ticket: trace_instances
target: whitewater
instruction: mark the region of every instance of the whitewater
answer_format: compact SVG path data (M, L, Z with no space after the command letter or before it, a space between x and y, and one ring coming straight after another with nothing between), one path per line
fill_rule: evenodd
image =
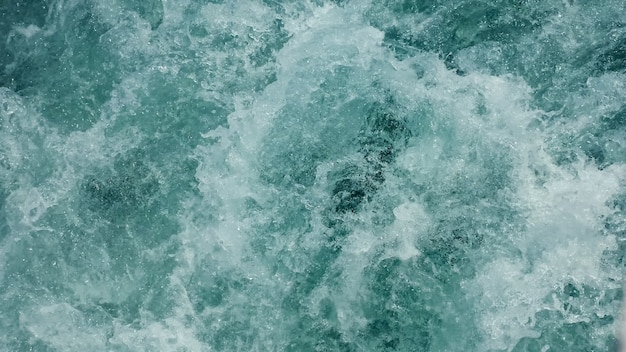
M175 351L619 351L626 243L626 2L619 0L383 0L36 0L28 2L0 1L0 351Z

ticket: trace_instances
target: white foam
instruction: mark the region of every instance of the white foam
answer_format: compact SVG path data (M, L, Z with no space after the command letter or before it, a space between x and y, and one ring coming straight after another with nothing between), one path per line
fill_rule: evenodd
M625 168L616 164L601 170L582 161L567 167L556 165L547 152L545 140L554 136L527 128L540 113L529 108L531 88L518 77L471 72L462 77L448 69L436 54L420 53L404 61L394 60L382 45L385 34L361 18L363 4L349 3L344 6L287 5L283 21L291 39L276 55L276 81L258 93L230 87L243 79L220 65L237 56L252 81L274 70L274 66L255 69L246 56L264 45L262 35L268 32L276 15L261 2L234 1L224 5L206 4L197 18L210 32L206 41L180 37L171 40L159 36L133 14L120 20L120 4L94 4L98 17L113 28L101 37L100 45L110 46L124 63L136 57L156 57L149 66L121 80L103 110L100 121L87 130L61 137L11 91L0 89L3 112L0 133L9 171L2 169L1 181L17 179L7 200L12 232L29 233L50 207L66 200L67 194L90 167L110 165L116 155L142 142L140 128L122 128L125 117L141 108L137 95L150 89L146 75L159 74L173 79L182 73L180 62L167 56L172 48L193 47L204 59L206 70L185 77L202 83L198 96L225 101L235 107L226 126L202 133L206 139L192 154L199 163L196 174L200 196L187 199L178 214L182 229L176 238L182 245L170 282L177 304L170 316L161 320L142 310L140 326L130 326L114 318L109 326L94 326L84 312L66 303L45 303L21 310L20 324L36 338L56 349L66 351L120 349L139 351L209 350L198 337L206 329L223 326L222 318L250 317L260 336L256 346L277 337L284 339L290 324L276 307L292 285L270 269L266 258L258 258L250 248L257 230L282 216L276 203L287 198L307 208L312 218L306 238L292 233L277 233L272 255L284 251L283 265L298 274L306 271L325 234L323 209L329 201L327 174L345 164L362 162L362 155L339 155L342 144L323 134L342 130L343 138L358 133L358 123L338 118L327 123L300 121L300 112L317 112L311 98L340 66L354 70L343 88L348 97L337 105L351 109L350 102L376 95L367 89L375 83L390 91L398 105L410 110L408 125L419 131L390 168L406 173L406 183L444 189L466 180L478 183L476 166L467 155L496 150L511 157L513 186L503 191L512 197L525 222L500 235L510 239L511 251L489 259L477 276L462 283L474 303L486 339L482 349L511 349L520 338L540 336L534 328L535 313L543 309L560 310L569 322L582 321L588 317L569 314L554 300L547 303L545 297L569 281L600 289L612 288L620 273L600 266L603 251L617 249L615 237L601 234L602 218L611 213L605 202L621 190ZM385 174L386 182L377 192L375 202L392 196L394 222L387 226L373 226L374 210L366 205L361 213L344 216L352 231L334 265L341 267L341 287L336 291L322 284L313 293L313 304L334 293L343 292L336 300L338 318L345 337L367 326L359 305L367 288L363 272L381 246L386 251L382 256L410 260L422 254L416 245L440 214L429 214L417 192L410 197L401 180ZM273 141L271 133L286 118L295 129L306 131L308 139L329 144L339 160L324 161L317 167L315 185L285 194L281 188L261 180L261 153L268 144L282 150L302 141ZM241 276L247 287L222 306L196 312L186 290L191 277L207 262L218 262L222 271ZM587 92L572 96L585 108L568 127L576 131L588 125L595 115L614 111L623 104L624 75L613 73L587 79ZM130 271L126 278L111 282L106 279L67 285L81 301L121 302L137 289ZM54 174L35 187L24 170L18 171L27 155L47 155L55 169ZM164 28L175 30L185 27L187 2L164 1ZM225 29L248 45L237 52L213 52L208 48L212 35ZM416 17L398 19L419 35L427 24ZM16 33L29 38L39 33L39 27L16 28ZM57 2L59 14L78 4L77 0ZM416 64L424 68L423 77L415 74ZM26 136L41 138L42 144L32 143ZM3 242L2 255L11 248ZM248 201L259 209L248 210Z
M467 158L471 150L481 151L496 150L505 151L513 163L513 170L508 175L513 178L513 187L502 191L513 198L513 207L522 212L525 223L505 226L510 232L499 234L515 248L510 253L498 251L498 256L489 259L476 278L463 284L469 297L476 299L480 327L484 332L485 341L481 349L511 349L523 337L538 337L541 332L534 330L535 314L543 309L558 309L544 304L546 296L570 282L600 289L611 289L622 279L619 270L609 270L601 265L604 252L617 249L615 236L602 234L603 219L613 211L605 203L622 190L626 170L623 165L614 165L602 170L584 161L568 166L558 166L547 151L547 141L562 129L541 132L528 127L543 113L529 107L531 89L522 79L511 76L495 76L474 72L461 77L449 71L440 63L424 64L430 60L426 54L418 60L425 71L417 84L407 85L408 73L396 79L395 88L414 98L414 104L429 107L421 118L429 122L429 127L398 157L397 166L407 171L412 181L419 185L446 188L460 180L470 180L475 167ZM595 107L592 115L568 123L567 128L579 130L596 120L590 118L619 108L621 101L615 97L623 92L623 84L612 75L588 79L588 87L594 93L581 95L581 104ZM406 62L393 64L399 72L409 72ZM404 223L403 212L395 208L396 224ZM574 316L565 314L570 321L583 320L588 316ZM611 315L612 306L607 306L601 314ZM610 106L597 102L599 92L603 92L601 99Z
M20 325L32 334L33 338L43 341L50 346L56 349L70 352L106 350L106 331L94 325L78 310L66 303L58 303L49 305L43 304L29 311L21 311L19 317Z
M398 247L396 255L403 260L407 260L420 254L420 250L415 247L415 240L421 235L422 237L431 224L430 216L426 212L421 204L413 202L406 202L396 207L393 212L395 216L396 220L389 229L389 233L396 236L400 243Z
M621 279L620 269L609 270L601 263L604 252L617 249L615 236L602 234L603 219L613 211L606 204L620 189L620 183L626 173L626 167L615 165L600 171L594 165L581 162L575 165L574 170L557 167L546 154L540 150L531 155L532 163L518 165L517 192L518 206L526 211L526 225L521 233L516 231L502 234L510 239L521 255L505 256L495 259L483 269L476 279L466 284L469 292L479 295L477 309L481 316L481 325L486 335L484 349L503 349L512 347L521 337L537 337L542 332L534 330L535 314L543 310L556 310L564 314L568 322L587 321L588 315L578 316L567 311L557 302L552 305L546 303L546 297L570 283L604 290L615 289ZM543 164L548 176L546 181L538 182L534 173L537 164ZM614 313L608 305L605 312L595 311L600 316ZM524 146L532 150L533 141Z
M148 318L143 328L137 329L115 321L113 336L108 342L117 349L122 348L132 351L144 352L155 351L173 352L186 351L211 351L212 349L196 339L196 332L193 326L187 326L183 323L184 317L174 316L176 317L167 318L163 321L158 321Z
M20 26L14 28L15 31L24 36L27 38L30 38L36 34L40 31L41 31L41 28L33 24L31 24L26 27Z

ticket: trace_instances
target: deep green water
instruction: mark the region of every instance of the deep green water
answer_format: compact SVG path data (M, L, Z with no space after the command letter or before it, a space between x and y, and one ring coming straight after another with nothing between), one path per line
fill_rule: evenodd
M622 0L425 0L421 1L125 0L0 0L0 351L566 351L616 351L626 241L626 3Z

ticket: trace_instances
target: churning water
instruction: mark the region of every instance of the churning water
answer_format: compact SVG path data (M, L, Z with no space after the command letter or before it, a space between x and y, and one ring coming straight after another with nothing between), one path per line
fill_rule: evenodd
M25 2L2 0L0 4L0 351L616 351L626 240L626 3L622 0L336 0L36 0Z

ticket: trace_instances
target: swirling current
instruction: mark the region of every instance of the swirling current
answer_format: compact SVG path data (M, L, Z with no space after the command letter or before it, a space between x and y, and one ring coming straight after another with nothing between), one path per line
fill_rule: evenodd
M6 1L0 1L0 350L9 352L118 351L513 351L618 351L620 337L626 233L626 3L622 0L60 0Z

